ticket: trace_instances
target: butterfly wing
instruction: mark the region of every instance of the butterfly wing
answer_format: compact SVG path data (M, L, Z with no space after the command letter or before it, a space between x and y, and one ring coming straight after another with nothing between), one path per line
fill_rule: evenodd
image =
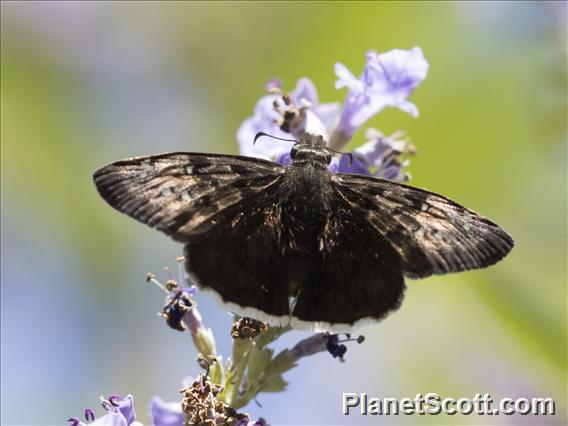
M344 332L368 322L377 322L399 307L405 294L404 275L416 278L489 266L504 257L513 248L513 241L509 235L493 222L466 208L442 196L420 189L384 180L359 175L331 174L332 189L331 206L320 234L319 257L313 268L313 273L302 288L293 311L292 325L298 328Z
M285 169L278 164L256 158L207 154L171 153L120 161L106 166L95 172L94 181L101 195L111 206L143 223L162 231L176 240L185 243L186 268L194 282L241 315L252 314L257 319L270 319L272 323L288 323L289 309L286 283L275 271L281 256L278 196Z
M267 189L281 178L284 168L277 164L269 161L247 157L209 154L185 153L168 153L119 161L103 167L94 173L94 181L102 197L113 207L137 220L161 231L178 241L184 242L199 237L218 222L218 216L220 212Z
M207 233L206 237L188 243L185 247L186 270L190 271L190 276L201 288L231 311L240 315L250 317L276 325L285 325L289 323L288 285L285 273L279 271L285 251L281 223L281 209L278 191L280 180L268 191L263 192L250 199L244 199L218 214L219 221Z
M405 275L412 278L420 278L435 274L442 274L486 267L496 263L509 253L514 244L512 238L495 223L447 198L428 191L389 181L359 175L339 174L333 176L339 195L355 209L365 210L369 229L389 241L401 257Z
M296 328L317 331L348 332L366 323L378 322L399 307L403 299L405 287L401 259L398 253L382 235L370 231L365 211L357 205L352 205L343 198L336 188L325 217L325 223L318 237L318 250L310 272L299 293L293 311L292 326Z

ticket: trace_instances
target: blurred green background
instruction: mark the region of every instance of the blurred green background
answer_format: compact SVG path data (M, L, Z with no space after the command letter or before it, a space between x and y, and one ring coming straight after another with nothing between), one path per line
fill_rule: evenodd
M420 151L411 164L412 184L444 194L492 218L512 234L518 243L509 257L491 269L410 282L402 309L380 324L361 329L368 341L350 348L344 365L324 354L313 356L285 377L291 382L286 393L261 395L262 408L253 404L247 410L273 424L566 424L566 240L566 2L343 3L23 2L1 2L2 350L2 424L62 424L88 406L96 406L98 395L134 393L138 415L145 422L147 400L154 395L176 402L182 378L199 373L189 336L169 330L155 314L160 310L164 294L144 284L144 273L172 265L183 247L109 208L98 196L90 178L94 168L124 157L176 150L237 153L235 130L251 112L269 77L281 77L289 89L304 75L315 81L322 101L340 101L346 93L334 90L333 63L341 61L357 74L363 69L365 50L421 47L431 66L428 77L411 98L422 112L419 120L394 109L385 111L368 123L386 133L405 128ZM341 392L366 392L375 397L409 397L430 392L457 398L488 392L494 397L554 397L558 403L556 417L513 416L342 416ZM216 334L220 352L228 355L230 317L204 295L199 297L201 311ZM365 141L361 130L350 147ZM302 335L296 332L285 343L292 344Z

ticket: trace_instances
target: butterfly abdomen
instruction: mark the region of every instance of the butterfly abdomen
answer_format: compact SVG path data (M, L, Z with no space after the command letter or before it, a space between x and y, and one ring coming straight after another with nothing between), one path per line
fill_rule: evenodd
M296 296L300 291L302 287L313 281L319 262L321 240L321 235L326 225L329 209L331 186L328 172L306 163L293 165L288 168L285 175L281 196L281 208L282 242L285 248L280 264L279 273L283 274L288 290L289 296Z

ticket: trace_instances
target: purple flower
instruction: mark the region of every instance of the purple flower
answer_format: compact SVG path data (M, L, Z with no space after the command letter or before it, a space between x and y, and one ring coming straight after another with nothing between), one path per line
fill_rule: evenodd
M364 336L359 336L356 338L351 338L348 334L346 339L339 341L339 334L317 333L304 339L296 344L293 348L288 351L288 354L296 361L304 357L310 356L319 352L328 351L334 358L338 357L343 363L343 358L348 348L342 343L353 341L355 341L360 344L365 340Z
M133 396L128 394L126 398L119 397L121 396L109 396L109 401L117 408L118 414L122 415L126 421L129 426L135 421L135 413L133 405Z
M329 170L335 173L349 173L354 174L373 175L362 160L356 156L352 154L342 154L338 160L330 165Z
M240 154L268 159L279 162L283 160L285 165L291 148L291 143L274 139L260 140L253 146L253 141L256 134L262 131L277 137L286 138L297 135L304 131L315 134L320 134L327 139L328 133L337 120L339 113L339 104L335 103L320 104L316 88L309 78L301 78L297 83L296 87L289 96L281 94L281 83L276 80L272 80L265 86L272 94L262 97L256 104L253 116L245 120L237 131ZM281 129L288 124L292 126L285 131ZM286 121L293 117L292 124Z
M336 62L335 71L337 77L336 88L348 87L349 91L335 132L333 139L340 139L341 143L331 144L335 148L341 148L367 120L387 107L396 107L416 117L418 116L418 110L416 106L407 100L415 88L425 79L429 66L420 48L416 47L407 51L396 49L380 54L374 51L368 51L365 69L358 79L342 64Z
M166 322L170 327L182 332L188 330L199 352L205 356L216 355L215 341L211 329L205 328L200 314L192 297L198 292L195 286L188 287L178 284L168 269L169 279L165 285L159 282L153 273L148 273L145 280L156 285L167 294L161 316L165 318ZM179 282L183 283L187 281L180 265L179 276ZM180 257L177 262L182 262L183 257Z
M136 418L133 403L133 399L132 395L128 395L124 398L117 395L110 395L107 400L101 397L101 405L108 413L98 419L97 420L93 409L87 408L84 414L86 421L90 423L82 423L79 418L75 417L68 419L70 426L83 426L87 424L91 425L114 426L141 426L141 424L135 420Z
M267 426L266 420L262 418L260 418L256 421L252 420L248 417L247 417L238 421L235 426Z
M343 344L339 343L339 338L337 334L327 336L326 350L335 358L338 358L343 361L343 357L347 351L347 347Z
M396 49L380 54L374 51L367 52L367 61L363 72L358 79L343 65L338 63L334 66L337 77L336 88L349 88L340 116L338 112L338 105L334 103L320 104L314 84L307 78L301 78L291 94L282 94L282 83L278 80L271 80L266 85L266 89L271 94L260 99L255 108L254 116L247 119L238 130L237 135L241 154L269 159L283 165L292 164L290 154L291 142L272 139L261 139L254 146L251 142L259 131L286 139L298 136L304 132L322 135L329 143L330 148L341 151L355 133L367 120L387 107L396 107L416 117L418 113L417 107L407 99L413 91L426 77L429 66L420 48L416 47L409 50ZM409 161L401 161L401 155L412 152L413 147L399 132L387 137L371 128L367 133L368 142L351 153L334 156L328 169L333 172L361 174L399 181L407 180L409 176L402 171ZM331 138L326 137L331 131Z
M109 413L102 417L89 424L91 425L112 426L126 426L130 424L126 422L124 417L118 413L112 412L114 413Z
M188 288L181 288L176 285L168 295L161 315L165 318L167 324L172 328L179 331L185 331L187 327L186 323L194 324L193 317L196 317L192 312L193 305L191 297L195 293L194 289ZM191 317L189 321L187 321L187 316Z
M155 397L150 400L149 409L149 415L152 426L178 426L183 424L185 417L183 413L179 402L166 403L160 397Z
M352 153L353 158L351 162L349 156L344 155L340 158L339 163L338 172L343 173L352 173L361 174L378 177L391 180L402 181L408 180L408 174L403 172L403 168L408 165L409 160L401 161L400 158L403 154L413 154L415 149L403 132L396 132L389 136L385 136L379 131L370 127L366 132L366 136L368 142L357 148Z
M304 357L310 356L319 352L325 351L329 335L326 333L316 333L309 337L304 339L299 342L291 349L289 351L290 356L295 360L298 360Z

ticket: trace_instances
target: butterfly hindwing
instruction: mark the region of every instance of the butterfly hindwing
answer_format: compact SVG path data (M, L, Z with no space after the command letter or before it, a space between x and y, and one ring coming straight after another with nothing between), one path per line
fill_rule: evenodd
M190 271L190 276L202 289L212 291L219 301L229 306L230 310L242 316L251 316L257 319L266 321L274 325L284 325L289 323L288 285L285 273L278 273L284 253L283 231L281 225L281 207L279 203L279 188L283 179L281 178L271 186L270 191L263 191L248 199L242 200L217 214L217 223L208 230L206 237L188 243L185 247L186 270Z
M296 329L346 331L365 321L378 321L400 306L405 288L400 256L386 239L369 230L370 226L363 211L353 209L339 194L321 199L315 196L309 196L303 200L310 207L301 215L296 196L302 198L310 191L300 186L295 190L290 189L291 175L285 175L268 190L234 204L218 214L216 223L208 231L206 237L191 242L185 246L186 269L202 289L210 290L235 313L260 319L275 325L291 324Z
M264 190L280 177L284 169L278 164L256 158L210 154L180 153L171 153L118 161L95 171L94 181L102 197L114 208L140 221L165 233L175 239L184 242L203 234L215 223L217 213Z
M442 274L486 267L495 263L504 257L512 248L514 243L511 237L497 225L488 219L444 197L428 191L389 181L358 175L338 174L333 177L340 194L354 209L365 211L369 228L388 240L400 255L405 275L414 278L420 278L435 274Z
M325 223L318 235L318 253L310 275L300 290L293 312L292 326L316 331L329 330L336 332L347 332L355 326L359 326L366 322L377 322L399 307L403 299L405 287L400 256L387 240L371 230L364 211L349 205L337 192L331 201Z

